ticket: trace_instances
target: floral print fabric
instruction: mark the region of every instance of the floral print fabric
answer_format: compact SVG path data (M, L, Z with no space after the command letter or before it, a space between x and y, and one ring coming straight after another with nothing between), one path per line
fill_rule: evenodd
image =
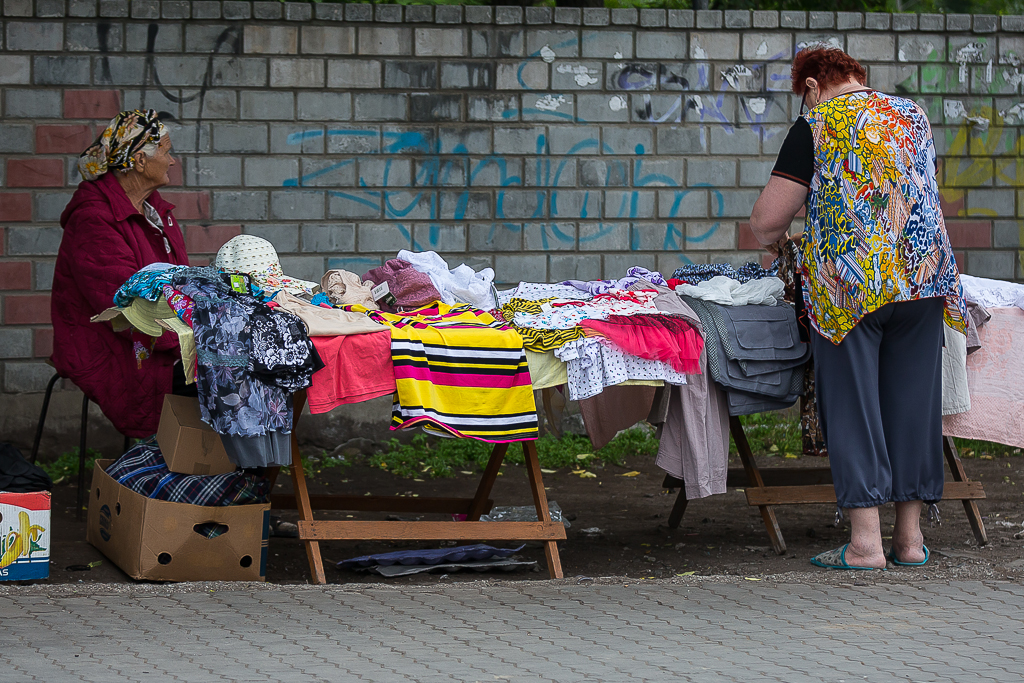
M956 264L943 221L937 185L935 148L926 113L913 101L869 90L837 97L818 105L804 116L812 131L814 143L814 174L810 187L801 260L802 283L812 325L819 333L838 344L863 316L891 302L946 296L946 322L955 329L965 331L966 311Z
M731 278L743 283L753 280L774 276L778 273L776 263L769 269L765 269L756 263L748 262L737 269L728 263L704 264L690 264L679 268L674 271L672 276L673 280L681 280L689 284L697 284L711 279L718 276L723 276Z
M111 169L133 169L135 164L133 155L147 144L158 143L167 132L164 125L160 122L158 112L152 109L123 111L113 118L107 127L95 142L80 155L78 165L80 173L85 180L94 180Z
M182 266L173 266L169 264L153 264L135 273L115 292L113 300L114 305L120 308L128 307L134 298L140 297L150 301L157 301L164 292L163 287L170 283L171 279L187 268ZM210 274L216 274L215 270Z
M191 316L198 358L197 383L202 419L220 434L236 436L262 436L275 431L290 433L293 419L290 391L310 386L312 373L321 366L300 320L292 314L274 311L251 296L234 292L214 269L212 278L194 275L174 277L169 286L192 302Z

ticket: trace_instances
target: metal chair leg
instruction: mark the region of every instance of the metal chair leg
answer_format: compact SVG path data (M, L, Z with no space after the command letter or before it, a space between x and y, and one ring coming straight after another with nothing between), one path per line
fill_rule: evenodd
M56 383L60 378L59 374L55 373L48 383L45 393L32 449L31 460L33 464L37 462L38 453L44 428L44 426L53 389Z
M76 519L81 520L84 503L86 443L87 437L88 413L89 400L87 395L83 395L81 427L78 472L78 481Z

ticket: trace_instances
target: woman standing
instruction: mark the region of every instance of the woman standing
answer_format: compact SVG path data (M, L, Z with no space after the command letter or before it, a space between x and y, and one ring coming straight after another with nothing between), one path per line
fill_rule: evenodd
M937 502L942 496L944 474L941 437L941 361L943 322L964 333L966 316L957 268L942 217L937 184L935 150L927 114L914 102L867 89L865 68L839 49L817 48L799 52L792 67L792 88L811 109L796 121L782 147L772 177L753 208L750 227L764 246L784 238L792 220L806 202L807 210L800 258L804 300L815 332L812 336L818 404L839 506L847 510L852 526L851 543L811 559L815 565L840 569L885 568L887 556L882 547L878 506L895 501L896 521L889 559L904 565L923 565L928 556L919 525L922 502Z
M164 394L172 392L176 362L182 387L184 383L176 335L166 332L152 345L137 349L128 331L115 333L109 324L90 323L90 317L112 306L115 291L138 270L153 263L189 264L180 227L172 216L173 205L162 199L157 189L169 183L168 171L174 164L169 136L154 110L121 112L110 123L98 140L80 156L79 169L84 179L61 216L64 232L55 265L51 314L54 330L53 362L61 375L68 378L99 406L120 433L132 437L146 437L156 432ZM144 362L137 362L137 352L151 356Z

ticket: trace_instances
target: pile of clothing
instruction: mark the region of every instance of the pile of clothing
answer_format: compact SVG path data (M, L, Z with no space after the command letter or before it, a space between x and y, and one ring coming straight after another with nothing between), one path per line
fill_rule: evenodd
M582 401L600 395L607 387L623 385L661 386L665 384L687 384L686 374L699 374L699 360L703 347L698 318L690 311L669 314L657 304L659 297L673 297L662 274L635 266L620 280L568 281L560 284L520 283L516 288L499 293L500 311L505 320L511 322L524 340L536 389L566 384L569 399Z
M311 412L320 414L341 405L393 394L393 429L421 426L434 433L499 442L537 438L537 416L522 341L509 325L484 312L495 307L492 269L475 270L463 264L453 269L435 252L405 252L360 276L342 269L329 270L317 284L284 275L272 244L260 238L242 234L222 246L212 267L200 268L155 264L137 273L117 291L114 308L95 318L135 331L137 360L143 362L154 339L169 329L178 335L186 384L195 384L203 420L219 433L231 461L243 469L291 464L292 393L305 389Z
M230 460L242 469L291 464L292 393L307 388L314 411L329 409L341 403L394 392L394 381L374 374L369 380L352 382L338 363L326 363L351 348L356 356L369 354L376 362L384 349L383 358L389 360L387 329L361 316L312 304L320 285L283 275L274 246L261 238L245 235L233 238L220 249L214 267L188 267L157 263L140 270L119 288L114 298L115 307L96 318L111 321L116 328L130 326L140 338L135 343L138 362L146 359L148 346L167 329L177 334L181 351L185 386L194 384L202 419L219 433ZM377 334L375 343L349 342L349 337Z
M118 459L107 467L106 472L114 480L139 494L152 499L206 506L223 506L266 503L270 490L270 484L267 478L242 471L237 471L216 475L193 475L170 472L154 437L137 443Z
M528 365L521 339L511 327L485 312L468 305L451 306L440 302L400 314L367 309L358 305L345 306L347 311L360 312L391 330L391 361L396 389L393 402L392 430L422 425L426 432L444 436L465 437L496 443L535 439L538 434L538 421Z
M165 462L155 436L137 443L104 470L108 475L120 484L147 498L171 502L205 506L228 506L267 503L271 485L269 478L243 470L216 475L194 475L171 472ZM206 522L195 525L195 531L208 539L216 538L228 530L228 526L214 522Z
M419 253L402 250L394 258L360 276L343 270L328 271L321 282L328 303L340 313L357 316L385 332L374 351L379 360L358 363L353 369L364 374L367 367L384 368L393 394L392 430L421 426L426 432L441 436L470 438L497 443L537 438L538 423L523 342L511 327L487 312L495 308L493 269L485 268L478 272L463 263L452 270L441 256L431 251ZM352 348L342 349L352 363L355 359Z
M679 268L667 281L660 273L640 267L630 268L622 278L588 281L569 280L557 284L523 283L498 295L501 315L523 336L534 389L563 386L569 399L578 400L586 428L595 449L605 445L619 431L643 419L660 426L658 466L685 482L689 499L725 492L729 437L728 416L789 407L804 393L804 366L810 355L809 345L801 339L794 307L784 300L785 283L772 271L750 262L738 269L728 264L702 264Z

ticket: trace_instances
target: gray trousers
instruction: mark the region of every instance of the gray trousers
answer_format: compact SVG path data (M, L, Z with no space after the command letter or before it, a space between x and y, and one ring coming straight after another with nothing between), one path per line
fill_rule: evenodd
M943 298L929 298L912 301L891 303L865 316L838 346L815 332L812 336L818 409L829 455L838 505L843 508L872 507L893 501L939 501L942 496L944 476L942 446L941 402L942 398L941 363L943 340Z

